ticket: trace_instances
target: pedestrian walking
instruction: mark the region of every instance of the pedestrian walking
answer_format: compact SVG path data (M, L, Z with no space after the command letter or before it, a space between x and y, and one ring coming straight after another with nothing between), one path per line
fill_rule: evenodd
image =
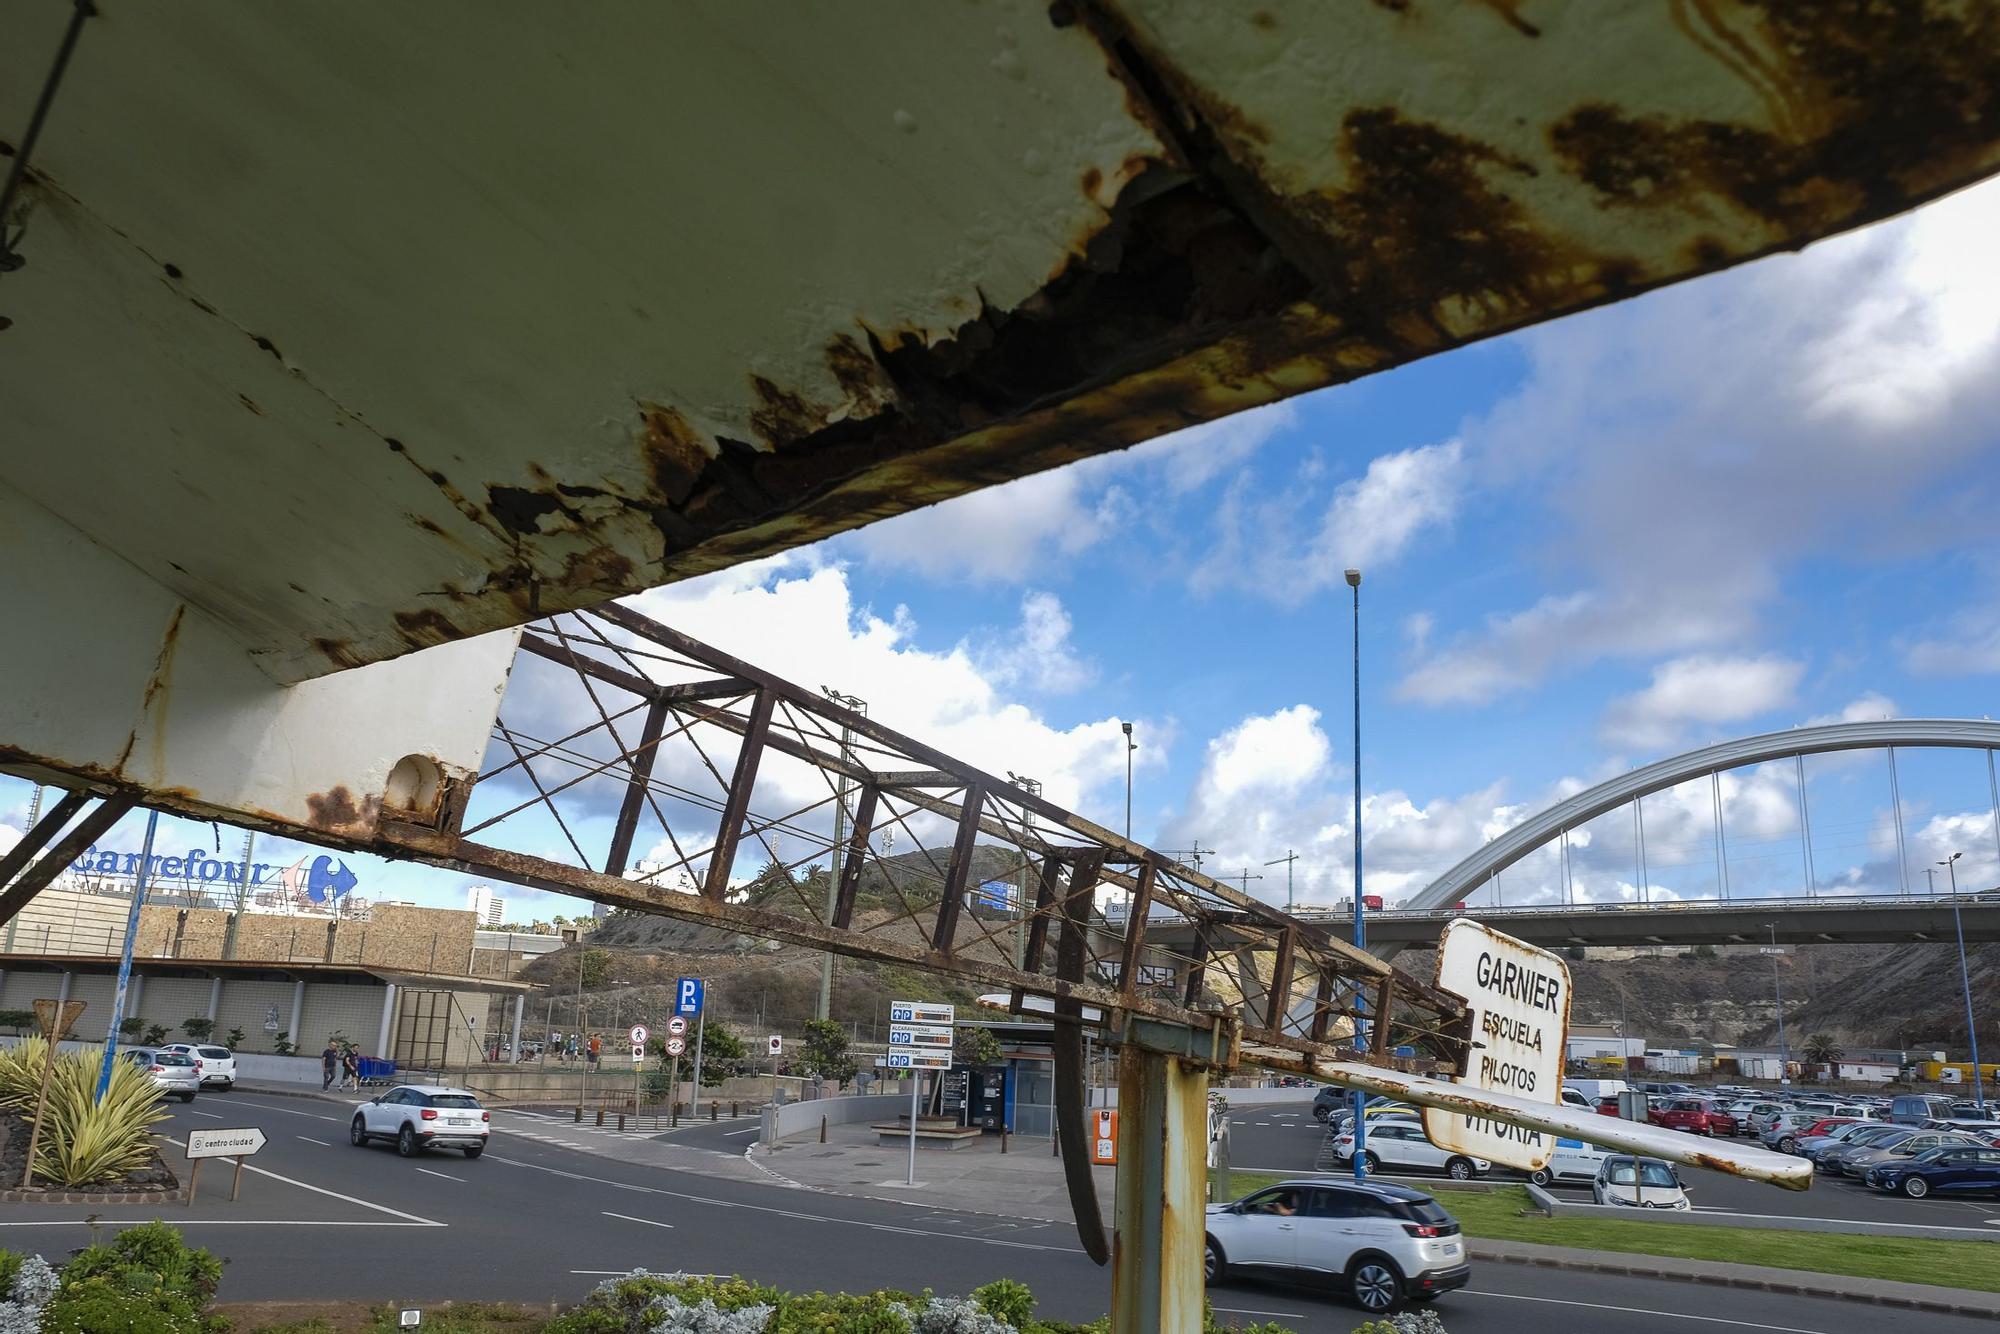
M328 1091L333 1085L339 1065L339 1053L332 1039L329 1039L328 1044L321 1054L323 1078L322 1091Z
M343 1055L343 1068L346 1086L355 1091L360 1090L360 1060L357 1049L350 1046Z
M596 1066L599 1062L601 1050L601 1037L593 1033L590 1037L588 1047L588 1063L592 1066Z

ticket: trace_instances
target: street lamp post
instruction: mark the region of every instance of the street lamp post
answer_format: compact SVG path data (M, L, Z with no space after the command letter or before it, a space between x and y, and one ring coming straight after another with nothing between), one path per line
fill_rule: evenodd
M1962 985L1964 993L1969 1044L1973 1066L1976 1104L1984 1109L1983 1083L1973 1004L1955 875L1955 862L1962 856L1963 852L1955 852L1939 864L1946 867L1949 875Z
M1125 837L1129 843L1131 836L1132 794L1133 786L1132 779L1133 767L1132 753L1136 750L1136 743L1133 739L1133 724L1127 721L1122 723L1122 729L1126 744L1127 774L1125 824Z
M1362 838L1361 818L1362 808L1360 725L1359 589L1361 584L1361 570L1350 568L1345 571L1345 580L1352 591L1353 619L1353 753L1354 794L1353 942L1358 949L1366 949L1365 907L1363 897ZM1357 1183L1366 1179L1365 1153L1366 1141L1365 1097L1358 1089L1352 1095L1355 1142L1353 1173ZM1357 987L1355 1000L1354 1045L1357 1052L1366 1052L1366 1041L1361 1017L1365 1010L1365 1000Z
M1765 924L1770 933L1772 945L1772 961L1776 1002L1778 1034L1780 1045L1781 1085L1789 1085L1789 1060L1785 1032L1781 974L1778 962L1779 956L1775 933L1775 922Z

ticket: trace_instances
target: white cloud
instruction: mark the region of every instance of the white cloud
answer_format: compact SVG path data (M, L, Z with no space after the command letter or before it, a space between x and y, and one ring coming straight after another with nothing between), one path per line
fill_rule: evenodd
M1964 523L1927 522L1928 505L1971 514L1990 507L1991 477L1965 466L1988 451L2000 406L2000 261L1984 239L2000 230L2000 184L1985 184L1855 235L1531 330L1516 339L1531 367L1521 391L1461 433L1478 486L1542 500L1548 512L1527 522L1545 535L1536 557L1559 577L1526 609L1490 615L1483 625L1436 637L1432 657L1415 664L1399 693L1425 703L1482 703L1604 658L1738 650L1755 633L1795 565L1816 556L1905 555L1962 544ZM1933 670L1971 670L2000 656L2000 629L1984 652L1921 644L1911 658Z
M1213 552L1195 571L1194 586L1203 592L1236 587L1289 605L1342 581L1345 568L1368 570L1399 558L1424 531L1449 523L1456 511L1464 482L1461 443L1453 441L1379 456L1371 461L1363 474L1338 486L1311 531L1301 533L1305 494L1286 492L1266 498L1253 496L1247 486L1233 487L1218 511L1219 536Z
M1613 699L1607 709L1599 730L1611 744L1651 750L1669 746L1682 738L1689 726L1739 722L1790 703L1805 667L1802 663L1772 655L1751 658L1696 655L1665 662L1654 670L1651 683L1643 690Z
M1073 624L1059 597L1044 591L1030 591L1023 596L1020 626L1002 636L995 637L976 655L985 673L998 684L1052 694L1073 692L1093 682L1097 670L1077 655L1069 640Z
M1806 722L1807 727L1882 720L1900 717L1900 711L1895 701L1880 693L1871 691L1854 699L1835 712L1812 716Z
M1952 619L1946 636L1923 639L1909 645L1904 652L1905 665L1914 673L1931 676L2000 674L2000 607L1989 611L1964 613Z

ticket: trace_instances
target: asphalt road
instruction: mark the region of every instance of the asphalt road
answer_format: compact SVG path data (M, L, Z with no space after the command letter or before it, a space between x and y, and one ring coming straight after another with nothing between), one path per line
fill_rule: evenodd
M1683 1169L1692 1205L1698 1210L1742 1214L1751 1226L1756 1216L1812 1217L1940 1227L1962 1227L2000 1232L2000 1198L1955 1199L1932 1197L1920 1201L1871 1191L1854 1179L1820 1176L1808 1192L1786 1191L1706 1169ZM1244 1171L1312 1172L1324 1132L1305 1104L1262 1106L1234 1104L1231 1110L1231 1166ZM1588 1187L1558 1183L1556 1194L1587 1201ZM1519 1174L1496 1169L1494 1179L1519 1179Z
M193 1240L227 1258L222 1299L368 1298L412 1304L445 1299L576 1300L601 1278L633 1269L742 1274L793 1289L900 1287L962 1293L1002 1275L1030 1283L1046 1316L1085 1321L1107 1309L1110 1276L1083 1257L1068 1226L821 1194L628 1163L508 1135L508 1115L485 1156L472 1162L449 1150L405 1161L384 1145L360 1150L348 1144L343 1109L313 1100L226 1093L174 1110L167 1132L178 1140L188 1129L260 1126L270 1138L234 1205L227 1202L227 1165L210 1163L195 1206L165 1211ZM1547 1334L1550 1329L1614 1329L1642 1334L1720 1334L1733 1329L1788 1334L1970 1334L1988 1323L1662 1281L1484 1265L1470 1290L1449 1295L1437 1307L1454 1334ZM1347 1334L1361 1316L1334 1296L1291 1287L1232 1282L1211 1294L1219 1312L1242 1321L1278 1320L1303 1333ZM157 1210L16 1208L0 1215L0 1245L57 1257L90 1240L86 1214L100 1214L99 1228L144 1220ZM719 1125L684 1129L674 1140L735 1155L744 1143Z

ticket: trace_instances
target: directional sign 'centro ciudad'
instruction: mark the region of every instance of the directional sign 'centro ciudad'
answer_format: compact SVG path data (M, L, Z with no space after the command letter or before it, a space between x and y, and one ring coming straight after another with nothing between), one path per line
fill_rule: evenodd
M186 1157L190 1159L249 1156L255 1154L267 1141L262 1129L254 1128L193 1130L188 1133Z
M1460 996L1468 1003L1473 1049L1462 1084L1559 1104L1570 1000L1568 968L1557 955L1528 945L1462 917L1447 927L1438 955L1436 986ZM1530 1171L1546 1165L1555 1145L1546 1134L1495 1121L1427 1108L1422 1114L1426 1135L1439 1147Z

